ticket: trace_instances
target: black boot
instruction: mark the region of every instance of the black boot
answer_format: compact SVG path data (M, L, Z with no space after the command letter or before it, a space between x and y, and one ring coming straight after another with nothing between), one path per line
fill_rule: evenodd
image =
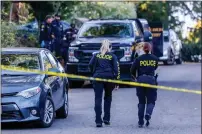
M147 104L146 112L145 119L146 120L147 120L146 126L149 126L150 124L149 120L151 119L151 116L155 105L151 103L149 104Z
M96 127L102 127L102 123L96 123Z
M147 128L150 124L149 119L150 121L151 116L149 115L145 115L145 119L147 120L146 124Z
M105 125L110 125L110 122L105 120L103 121Z
M139 119L138 124L140 128L142 128L144 124L144 114L145 108L145 104L138 104L138 115Z

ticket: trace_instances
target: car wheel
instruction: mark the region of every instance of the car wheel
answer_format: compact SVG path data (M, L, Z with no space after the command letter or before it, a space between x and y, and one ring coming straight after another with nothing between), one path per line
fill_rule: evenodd
M38 124L38 126L43 128L47 128L51 126L54 120L55 115L55 111L54 104L51 98L51 97L48 96L46 100L44 110L43 115L40 120Z
M182 64L182 61L181 54L179 54L179 58L177 59L176 60L176 64Z
M66 118L68 115L69 106L68 99L68 95L66 90L64 98L64 103L62 107L56 111L56 117L59 118Z
M173 65L174 65L175 61L175 56L171 50L170 55L170 63L168 64Z
M165 65L168 65L168 61L163 61L164 66Z
M169 59L167 61L163 61L163 64L166 65L174 65L175 61L175 57L172 51L170 53Z

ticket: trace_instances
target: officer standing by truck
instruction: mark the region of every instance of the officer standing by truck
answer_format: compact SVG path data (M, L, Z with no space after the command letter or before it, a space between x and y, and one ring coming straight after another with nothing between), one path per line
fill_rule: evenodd
M72 23L70 24L71 28L69 30L71 33L72 40L74 40L75 39L75 35L78 33L78 29L76 27L74 23Z
M63 31L63 26L60 20L61 19L60 16L61 18L60 14L56 13L58 14L55 14L55 18L53 22L52 21L53 31L55 36L54 40L54 44L56 53L56 57L61 57L62 55L62 45Z
M151 30L148 24L146 25L144 25L144 35L145 33L144 40L145 42L149 42L151 45L151 53L153 53L153 48L152 35ZM146 38L145 39L145 37L146 37Z
M110 52L112 48L112 46L109 40L104 40L100 49L100 53L94 54L89 64L89 66L93 75L94 78L116 79L120 79L120 75L119 64L116 56ZM95 105L94 109L96 114L96 120L95 120L97 128L98 127L102 127L102 123L104 122L105 125L110 125L110 112L112 97L112 92L115 87L115 84L106 82L103 82L93 81L93 86L95 94ZM104 103L104 117L102 121L101 115L102 113L102 100L103 90L105 90Z
M43 21L40 27L40 32L39 43L40 43L42 48L46 48L50 50L52 53L54 50L53 40L55 37L53 30L52 24L53 18L51 15L47 15L44 22Z
M158 58L152 54L150 54L151 50L151 44L150 44L147 42L145 42L143 48L143 49L145 53L136 59L135 60L131 68L131 74L136 78L138 83L144 83L153 85L157 85L157 79L155 76L155 71L158 67ZM158 89L154 88L136 87L136 90L139 101L138 108L138 115L139 119L138 123L139 127L143 127L144 123L144 116L147 122L145 126L149 126L149 121L151 118L152 113L155 106L155 102L157 98L157 90ZM147 106L146 109L146 114L144 115L145 109L145 105ZM137 79L136 76L136 74L137 75ZM136 73L137 70L137 74Z
M75 39L75 36L78 32L79 31L75 28L75 24L71 23L70 26L70 28L65 30L63 35L62 44L62 57L63 57L66 64L68 56L67 54L70 43Z

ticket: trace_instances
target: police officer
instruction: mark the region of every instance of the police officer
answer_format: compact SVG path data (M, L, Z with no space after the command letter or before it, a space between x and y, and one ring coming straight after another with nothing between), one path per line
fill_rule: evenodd
M72 23L70 24L71 28L69 30L71 33L72 40L76 39L75 38L75 36L78 32L78 29L76 28L74 23Z
M145 29L144 34L144 41L150 43L152 47L151 48L151 53L153 53L153 48L152 35L151 30L149 26L150 25L144 25L144 31Z
M64 32L64 36L63 37L65 38L63 38L67 44L71 43L75 38L75 36L78 32L78 29L75 28L75 24L73 23L71 23L70 26L70 28L65 30Z
M54 49L53 43L53 39L55 38L52 25L53 17L51 15L47 15L44 22L43 21L40 27L40 33L39 42L41 45L41 47L49 49L52 53Z
M155 70L157 69L158 65L158 58L152 54L150 54L151 49L151 45L149 43L145 42L143 48L143 49L145 53L136 59L135 60L131 68L131 73L137 80L137 82L141 83L145 83L153 85L156 85L157 83L155 75ZM149 121L151 118L152 113L155 105L155 102L157 98L157 90L156 88L152 88L136 87L136 90L139 101L138 108L138 112L139 122L138 120L139 127L143 127L144 123L144 117L146 120L146 126L149 126ZM146 109L146 113L144 116L145 109L145 105L147 106ZM137 75L137 79L136 76L136 74ZM136 73L137 70L137 74Z
M115 79L119 79L120 77L120 75L119 64L116 56L110 52L112 48L112 46L108 40L104 40L102 43L102 45L99 53L93 55L93 56L89 64L89 66L93 74L93 77L96 78ZM115 87L118 88L115 84L106 82L103 82L93 81L93 86L95 94L95 106L94 108L96 116L96 120L95 120L97 128L98 127L102 127L102 123L104 122L105 125L110 125L110 112L112 97L112 92ZM103 90L105 90L104 103L104 116L102 121L101 115L102 113L102 96Z
M55 50L56 54L56 57L58 57L62 56L62 45L63 31L63 26L60 20L60 16L61 18L60 14L56 13L58 14L55 14L55 18L53 22L52 21L53 31L55 36L54 41Z

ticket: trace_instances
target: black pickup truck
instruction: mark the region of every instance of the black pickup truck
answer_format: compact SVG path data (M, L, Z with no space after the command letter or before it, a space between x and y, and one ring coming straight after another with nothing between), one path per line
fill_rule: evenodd
M89 62L92 57L93 53L94 53L98 52L101 46L101 43L103 39L107 39L111 41L112 45L112 51L117 57L119 61L120 67L121 76L121 80L131 80L132 78L131 77L130 70L132 63L137 55L134 48L137 44L144 41L144 38L148 38L150 37L145 37L143 25L139 19L135 19L113 20L106 19L102 20L91 20L87 22L84 23L80 29L75 40L70 44L68 52L68 60L66 64L67 69L66 70L67 73L71 74L75 74L87 76L91 76L93 74L91 74L88 66ZM81 85L83 81L75 79L70 79L70 83L76 82L77 86Z

